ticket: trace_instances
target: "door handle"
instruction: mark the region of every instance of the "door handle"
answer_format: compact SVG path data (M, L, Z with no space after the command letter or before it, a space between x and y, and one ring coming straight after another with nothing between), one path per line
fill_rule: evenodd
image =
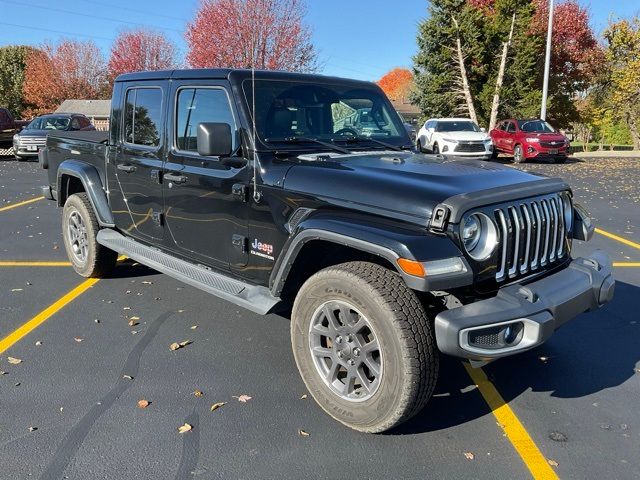
M136 167L132 165L121 164L117 164L117 169L123 171L127 173L131 173L136 171Z
M177 184L182 184L187 182L187 177L183 175L168 173L167 173L163 175L163 179L164 179Z

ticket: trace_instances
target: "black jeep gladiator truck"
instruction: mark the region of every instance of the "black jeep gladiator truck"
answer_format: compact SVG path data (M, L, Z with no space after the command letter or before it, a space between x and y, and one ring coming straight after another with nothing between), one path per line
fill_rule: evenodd
M614 285L609 257L598 251L588 258L571 258L572 240L589 240L594 228L586 212L573 201L571 189L564 181L519 171L499 164L416 153L401 120L379 87L371 83L306 74L226 69L136 72L116 78L109 132L51 132L39 159L49 178L43 192L61 207L64 244L75 271L86 278L107 275L120 254L262 315L279 308L291 314L291 339L296 365L311 395L328 414L354 430L380 433L412 417L428 402L437 380L440 352L479 364L534 348L549 338L558 327L584 311L596 309L613 299ZM361 132L357 125L344 120L366 109L374 127Z

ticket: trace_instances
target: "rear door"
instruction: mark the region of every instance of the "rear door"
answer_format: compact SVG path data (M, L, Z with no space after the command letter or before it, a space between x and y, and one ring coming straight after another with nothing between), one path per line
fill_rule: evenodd
M147 82L127 87L124 92L124 104L120 142L115 157L117 179L128 211L127 225L120 226L130 234L143 239L156 241L163 238L163 228L161 216L163 206L162 189L160 182L165 149L163 128L165 114L167 81L161 81L152 83Z
M200 156L197 151L197 129L199 123L217 122L230 124L233 137L233 151L239 146L238 117L227 81L207 80L205 85L202 81L175 82L172 88L169 126L171 142L167 157L163 182L165 204L165 218L169 236L164 243L170 248L201 263L224 269L231 267L240 268L247 264L248 256L246 245L248 229L247 222L247 206L239 192L249 181L249 171L241 158L227 159Z

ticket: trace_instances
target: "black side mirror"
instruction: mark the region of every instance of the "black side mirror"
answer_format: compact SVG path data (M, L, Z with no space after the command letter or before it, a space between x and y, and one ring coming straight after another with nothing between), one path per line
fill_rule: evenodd
M231 155L232 151L232 141L231 126L226 123L199 123L197 129L197 150L199 155L204 156L213 156L222 157Z

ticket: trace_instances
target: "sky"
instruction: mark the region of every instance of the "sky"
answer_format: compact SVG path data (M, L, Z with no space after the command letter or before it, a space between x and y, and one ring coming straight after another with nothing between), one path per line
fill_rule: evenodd
M411 67L411 57L416 53L417 24L427 15L427 0L307 0L307 22L313 33L313 40L319 52L322 73L366 80L376 80L394 67ZM47 41L55 42L62 37L93 40L107 55L112 41L119 31L143 26L163 32L178 45L183 56L186 50L183 34L186 23L192 18L199 0L58 0L54 2L43 0L0 0L0 46L11 44L37 45ZM606 27L609 18L628 17L640 13L640 0L578 0L580 4L589 8L593 27L598 34Z

